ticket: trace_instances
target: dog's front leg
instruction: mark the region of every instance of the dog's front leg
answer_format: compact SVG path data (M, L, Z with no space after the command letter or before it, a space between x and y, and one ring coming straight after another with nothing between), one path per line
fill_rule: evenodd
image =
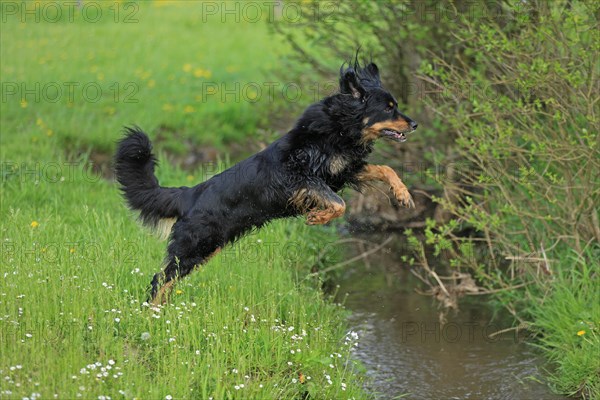
M299 212L306 215L306 223L310 225L317 225L324 224L335 218L337 218L343 215L346 207L343 199L334 192L324 183L314 183L295 191L289 201Z
M375 181L379 181L384 182L390 185L395 198L396 198L401 205L414 208L415 206L414 202L405 184L401 180L391 167L383 165L375 165L367 164L364 168L357 176L357 177L360 182Z

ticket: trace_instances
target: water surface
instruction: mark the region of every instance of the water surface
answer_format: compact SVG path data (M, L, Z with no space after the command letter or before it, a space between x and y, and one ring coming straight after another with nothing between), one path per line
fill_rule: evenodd
M369 390L379 394L379 398L389 399L402 396L407 399L565 399L552 393L543 382L543 360L534 347L526 343L513 331L493 337L489 334L513 326L509 317L494 314L485 297L475 296L461 303L460 312L448 314L446 324L440 324L437 305L432 298L418 294L414 290L418 281L396 261L394 267L377 267L371 262L371 268L359 267L348 271L340 283L338 298L351 310L350 324L361 336L355 355L367 369L367 374L370 379Z

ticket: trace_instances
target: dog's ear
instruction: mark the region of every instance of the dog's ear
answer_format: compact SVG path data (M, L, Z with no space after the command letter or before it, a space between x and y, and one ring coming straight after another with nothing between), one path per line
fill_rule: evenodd
M379 69L375 63L371 62L365 68L369 75L375 78L379 81L380 81Z
M359 82L356 72L352 68L348 68L347 70L342 73L340 80L340 92L344 94L351 94L355 98L359 99L364 97L365 93L365 90Z

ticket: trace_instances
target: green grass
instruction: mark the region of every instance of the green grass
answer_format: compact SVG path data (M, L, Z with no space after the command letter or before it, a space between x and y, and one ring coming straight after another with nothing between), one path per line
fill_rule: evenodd
M14 175L3 182L2 231L3 246L0 333L2 396L17 398L39 393L44 397L74 398L80 394L85 398L104 396L132 398L155 398L197 396L201 398L299 398L306 390L316 398L363 397L359 381L351 373L347 364L350 346L345 343L344 314L338 306L325 301L314 283L305 279L319 251L331 237L329 231L310 229L299 220L274 223L224 251L206 266L179 283L168 305L156 311L142 305L151 275L158 271L165 245L140 228L123 205L115 186L103 181L90 182L81 168L75 168L73 178L62 181L23 179ZM171 173L175 181L183 181L186 175ZM112 366L105 376L98 376L107 365Z
M558 275L552 284L552 289L545 298L538 299L532 310L534 325L542 334L540 344L551 361L553 370L549 379L555 391L573 396L580 396L586 399L600 399L600 284L598 273L600 266L598 259L590 264L579 258L574 260L570 257L562 261L569 264L570 268L564 268ZM590 255L589 260L595 259Z
M275 80L269 70L276 66L282 43L270 34L265 22L235 21L236 15L229 16L225 23L221 22L221 13L213 17L208 16L201 2L190 1L170 2L136 2L138 8L126 8L127 3L109 2L103 3L102 19L95 23L88 22L76 9L73 22L68 21L65 7L63 21L47 22L43 16L37 24L35 15L6 15L0 37L1 59L0 72L3 84L2 115L2 154L22 153L23 146L12 146L11 137L19 137L21 141L52 139L69 149L93 147L97 150L110 151L123 125L137 123L150 132L163 131L165 145L173 151L183 153L187 150L183 138L199 144L222 145L254 135L264 115L268 99L251 84ZM118 22L114 22L114 4L118 4ZM135 11L133 16L138 22L124 22ZM225 90L233 90L237 95L225 95ZM98 97L94 88L100 88L102 94Z
M31 15L24 24L9 16L2 24L0 70L5 98L1 104L1 218L2 260L0 271L0 397L91 398L106 396L113 398L304 398L362 398L366 397L348 354L354 339L346 341L345 310L325 299L319 288L320 282L306 278L324 245L337 239L331 230L306 227L300 219L275 222L225 250L197 272L178 284L169 304L157 310L142 305L150 279L159 270L166 246L139 226L131 212L127 211L115 185L93 174L87 153L112 153L123 124L138 123L156 139L158 149L185 153L189 142L217 146L254 137L265 109L263 103L202 98L202 82L213 81L226 84L269 81L269 68L276 64L278 43L261 23L222 23L217 19L202 20L200 2L141 2L134 24L114 23L109 19L90 24L76 15L75 22L37 23ZM76 90L74 102L64 95L56 102L5 93L7 83L33 88L37 84L73 82L97 84L110 91L97 102L83 101ZM206 179L206 170L183 172L169 165L161 155L163 162L157 173L162 185L187 185ZM129 82L135 83L137 103L125 103L123 92L116 102L110 89L116 82L121 89ZM118 3L122 12L126 3Z

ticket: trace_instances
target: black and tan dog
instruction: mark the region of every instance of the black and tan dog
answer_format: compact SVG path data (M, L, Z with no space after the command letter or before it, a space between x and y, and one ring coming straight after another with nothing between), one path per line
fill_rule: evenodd
M299 119L292 130L260 152L202 183L192 187L167 188L160 186L154 174L156 162L149 138L138 128L127 128L125 137L119 143L115 161L117 178L130 208L140 211L140 218L147 225L157 227L166 224L170 237L164 271L157 273L152 281L151 300L155 303L164 302L166 292L176 280L187 275L197 266L205 263L225 245L233 242L251 229L260 227L273 219L304 215L308 224L323 224L344 214L346 204L337 193L347 185L357 189L368 181L381 181L390 185L393 195L405 207L415 206L406 187L394 171L388 166L367 164L366 159L372 150L374 141L381 137L401 142L406 141L406 134L415 130L418 124L399 112L395 98L382 87L377 66L371 63L363 67L357 62L340 71L340 92L310 106Z

